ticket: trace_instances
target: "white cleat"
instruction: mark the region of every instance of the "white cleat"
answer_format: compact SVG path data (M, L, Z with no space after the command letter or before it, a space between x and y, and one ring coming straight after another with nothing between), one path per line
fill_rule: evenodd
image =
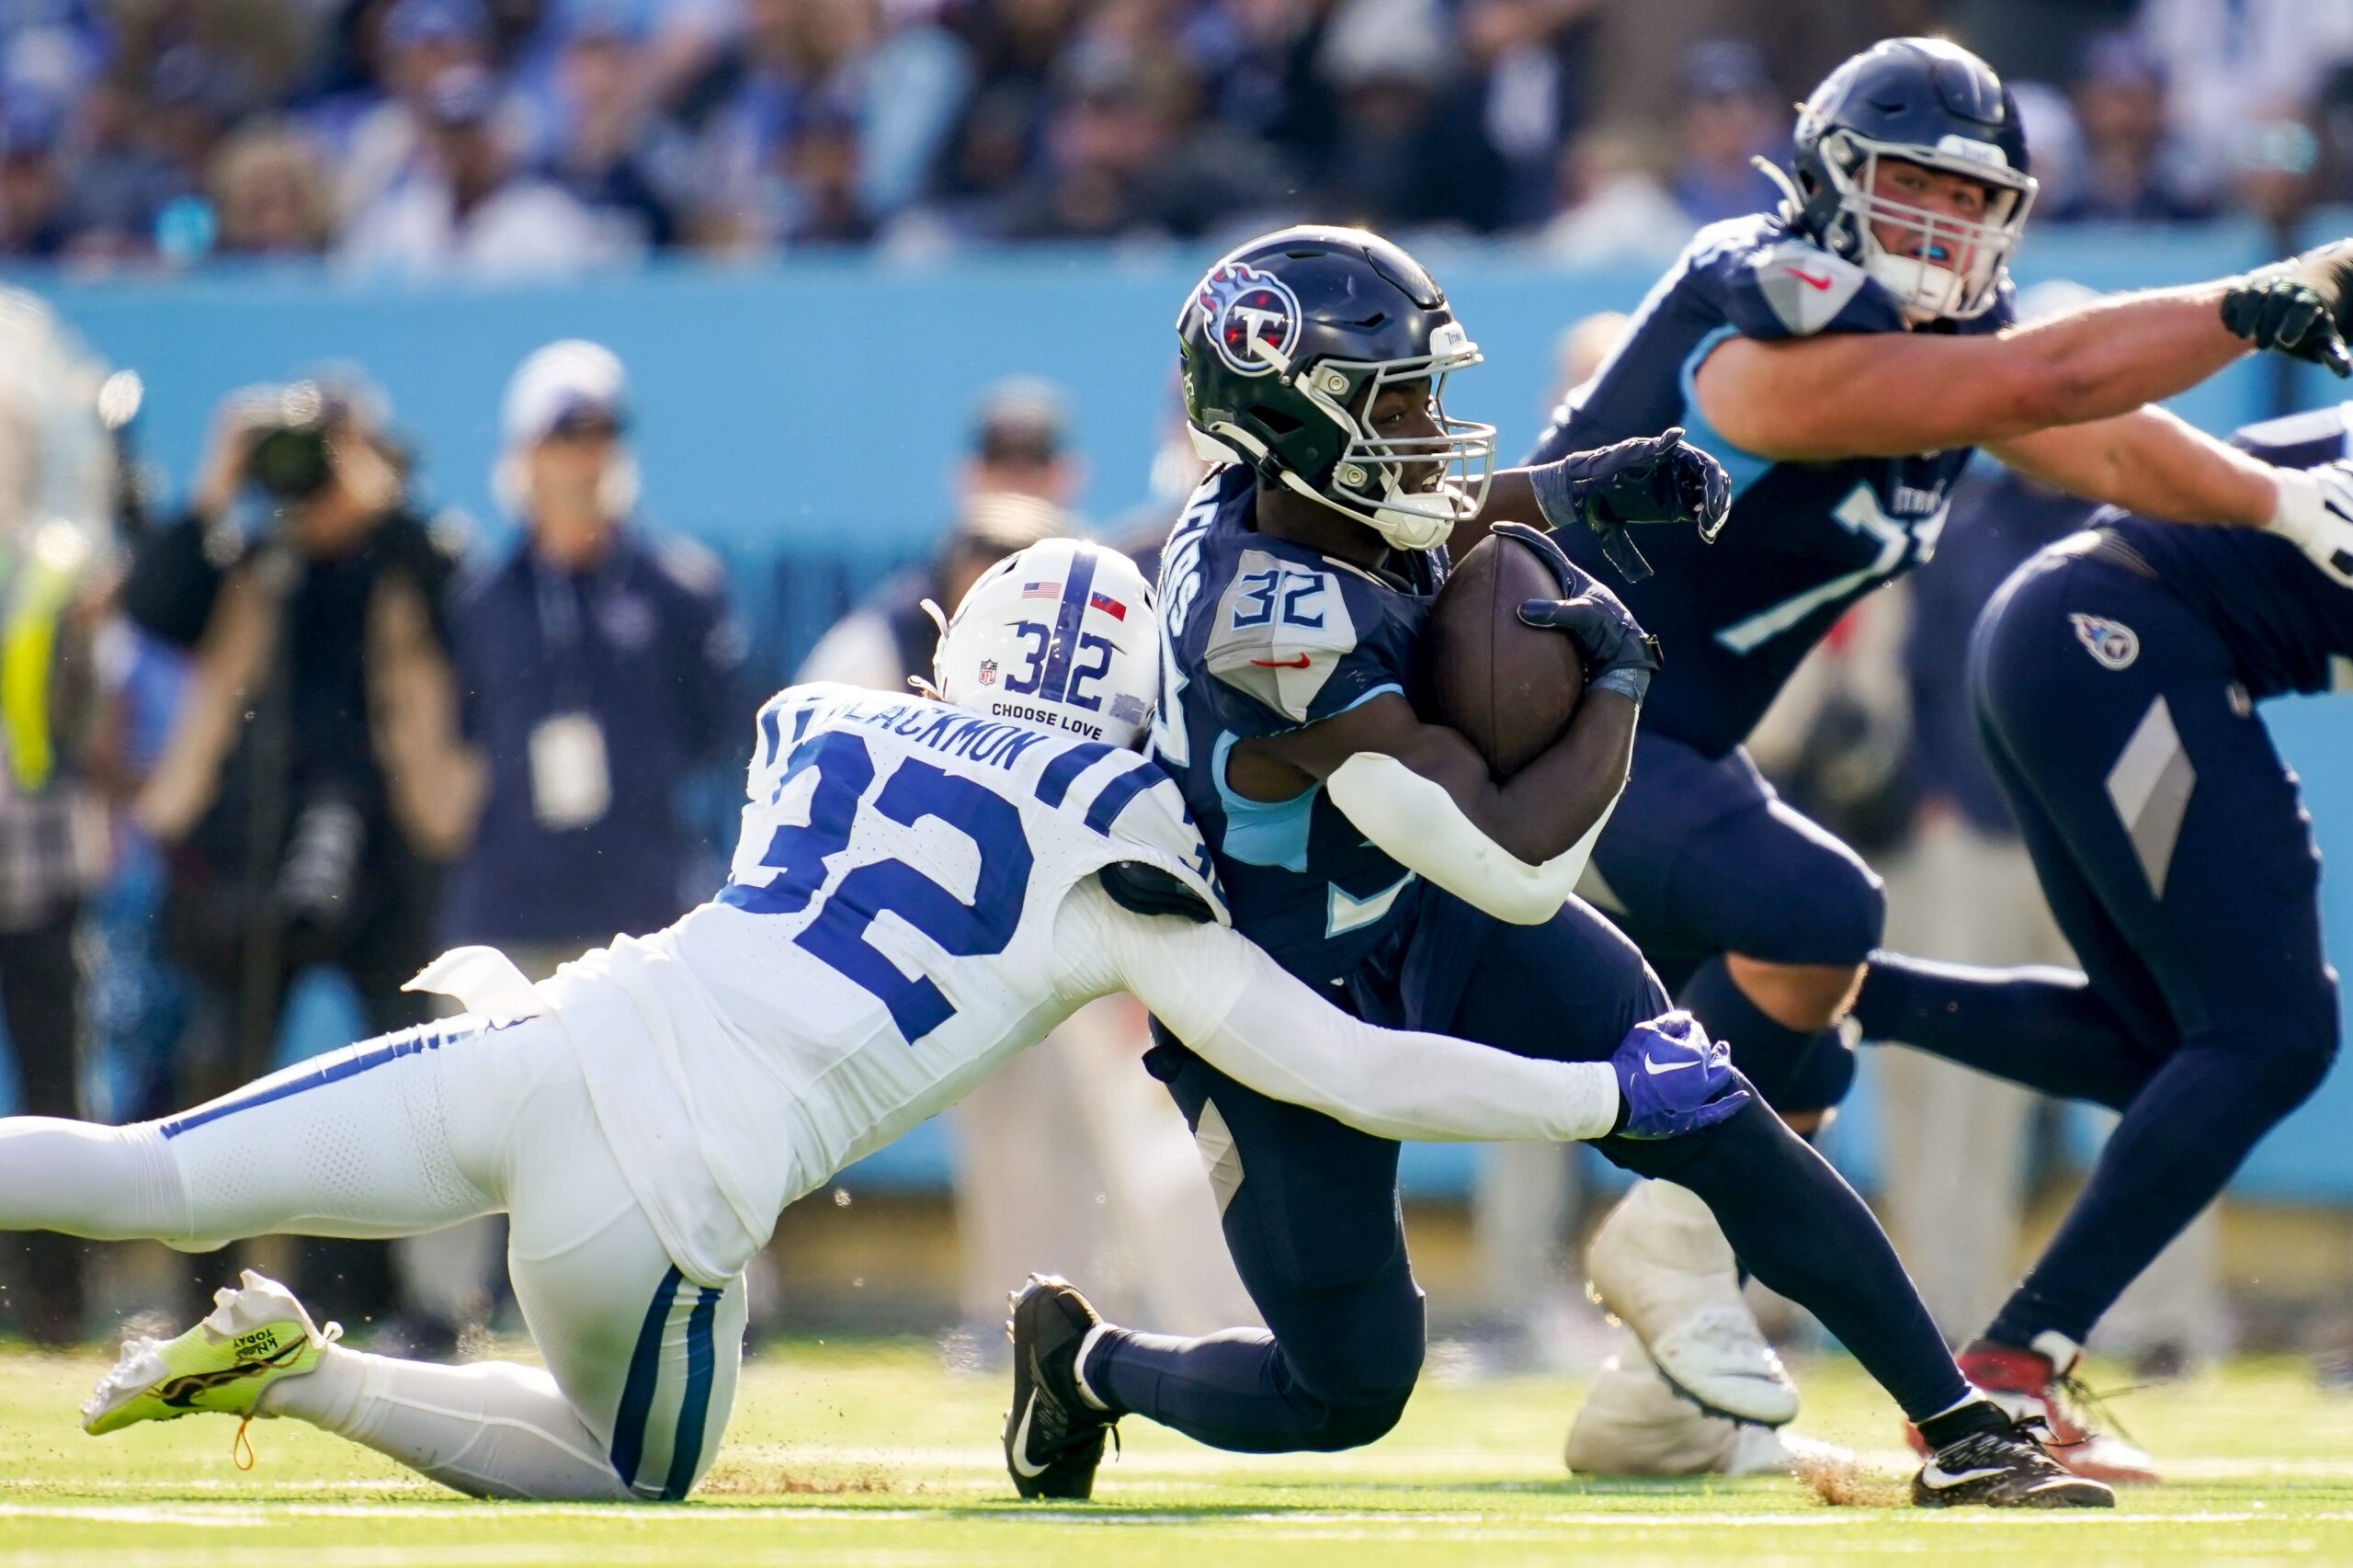
M1792 1456L1774 1428L1704 1413L1675 1391L1637 1349L1606 1359L1580 1407L1567 1437L1563 1459L1572 1472L1602 1477L1660 1478L1701 1475L1747 1476L1792 1472Z
M1798 1415L1799 1394L1742 1296L1734 1256L1705 1205L1687 1189L1653 1179L1639 1184L1602 1222L1586 1256L1587 1274L1597 1298L1633 1332L1660 1372L1677 1392L1710 1414L1775 1427Z

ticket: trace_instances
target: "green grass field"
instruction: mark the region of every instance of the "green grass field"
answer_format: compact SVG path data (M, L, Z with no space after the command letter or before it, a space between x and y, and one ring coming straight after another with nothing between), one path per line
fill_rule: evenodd
M0 1568L69 1563L370 1568L392 1564L620 1563L1102 1564L1207 1568L1344 1562L1495 1565L1548 1561L1793 1563L1901 1554L1926 1562L2062 1556L2066 1562L2353 1562L2353 1400L2317 1393L2299 1366L2260 1362L2122 1400L2123 1418L2181 1479L2166 1488L2131 1494L2110 1516L1922 1515L1889 1506L1902 1464L1890 1406L1845 1362L1801 1367L1809 1403L1801 1429L1861 1451L1859 1502L1832 1506L1799 1481L1594 1483L1566 1478L1556 1460L1575 1383L1536 1379L1423 1388L1399 1431L1375 1448L1348 1455L1251 1460L1217 1453L1135 1422L1094 1506L1043 1508L1011 1503L993 1437L1003 1392L996 1380L945 1375L924 1346L774 1346L748 1368L733 1427L710 1481L688 1505L641 1508L485 1505L457 1498L372 1455L290 1422L256 1424L256 1468L242 1473L231 1460L233 1422L203 1416L93 1440L80 1434L74 1411L99 1362L0 1356Z

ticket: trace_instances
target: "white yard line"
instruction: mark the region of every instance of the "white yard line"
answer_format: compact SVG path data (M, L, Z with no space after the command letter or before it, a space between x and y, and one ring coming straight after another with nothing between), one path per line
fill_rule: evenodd
M972 1509L884 1508L837 1504L695 1505L653 1511L592 1504L502 1505L493 1509L455 1502L421 1506L318 1503L191 1503L174 1505L0 1505L0 1518L264 1528L294 1518L363 1519L494 1528L547 1518L632 1519L675 1525L941 1521L972 1521ZM1563 1528L1676 1529L1732 1528L1848 1528L1917 1517L1906 1509L1829 1508L1768 1513L1700 1512L1638 1513L1589 1510L1548 1513L1339 1509L1202 1512L1178 1509L1042 1508L1009 1505L995 1513L1008 1523L1055 1522L1109 1528L1183 1525L1209 1530L1379 1527L1404 1534L1427 1527ZM2353 1523L2353 1511L2250 1510L2158 1514L2084 1510L2029 1514L1970 1508L1939 1515L1938 1528L2023 1524L2083 1526L2279 1523Z

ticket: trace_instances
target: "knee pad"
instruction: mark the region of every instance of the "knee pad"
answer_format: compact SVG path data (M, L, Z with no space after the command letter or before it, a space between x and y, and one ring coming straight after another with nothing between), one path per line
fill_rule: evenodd
M1886 896L1881 880L1860 862L1846 862L1815 882L1813 896L1787 915L1804 934L1805 944L1823 955L1813 962L1863 965L1883 939L1886 914Z
M1364 1403L1331 1407L1305 1447L1316 1451L1337 1451L1368 1445L1387 1435L1400 1420L1410 1397L1410 1388L1390 1398Z

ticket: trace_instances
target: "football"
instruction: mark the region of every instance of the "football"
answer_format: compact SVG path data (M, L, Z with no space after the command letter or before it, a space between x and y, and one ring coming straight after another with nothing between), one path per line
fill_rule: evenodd
M1509 777L1554 742L1566 727L1582 695L1584 671L1574 642L1562 632L1528 626L1518 618L1518 606L1529 597L1558 597L1560 586L1534 550L1506 535L1489 535L1461 558L1432 607L1419 650L1427 716L1463 733L1484 757L1495 778Z

